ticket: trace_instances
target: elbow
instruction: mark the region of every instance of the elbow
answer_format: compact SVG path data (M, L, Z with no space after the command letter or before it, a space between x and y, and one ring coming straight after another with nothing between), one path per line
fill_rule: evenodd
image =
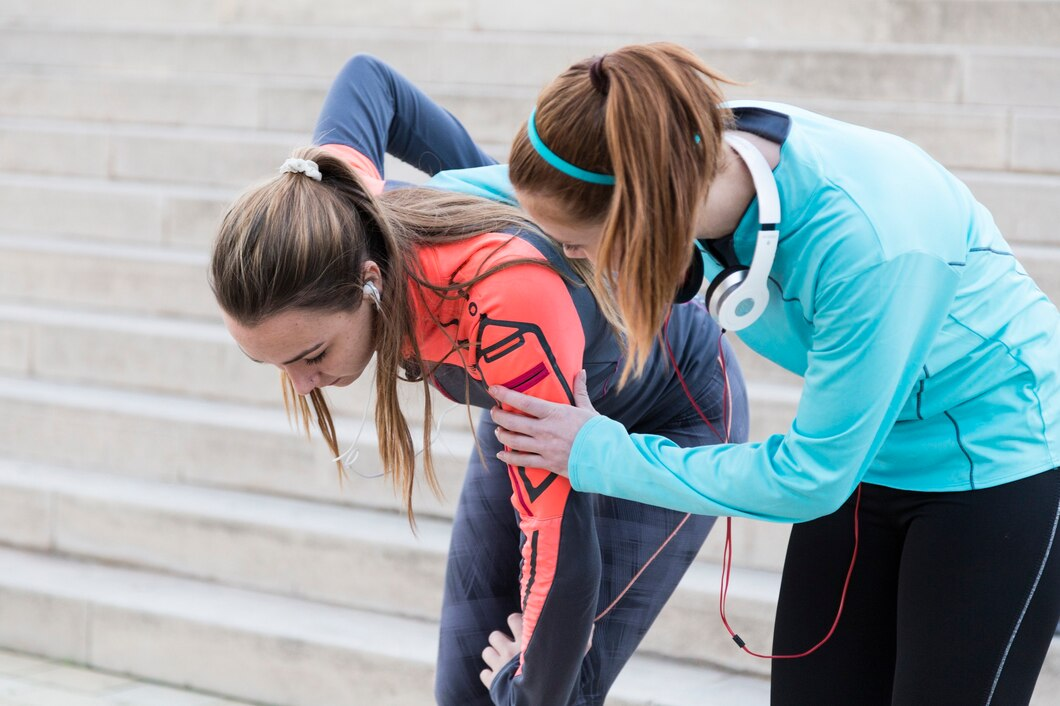
M347 60L340 73L344 80L354 86L363 81L367 76L382 76L389 72L390 68L385 62L371 54L363 53L357 53Z
M858 485L867 467L863 459L868 457L861 449L849 450L845 447L838 447L832 438L821 440L825 443L812 444L802 439L791 440L790 435L782 439L773 460L778 481L782 487L782 492L794 501L786 508L792 513L788 520L796 523L814 520L834 513L848 500Z
M817 483L806 495L806 501L798 517L792 518L792 522L804 522L814 520L834 513L849 499L857 485L852 488L849 479L843 478L833 482L825 482Z

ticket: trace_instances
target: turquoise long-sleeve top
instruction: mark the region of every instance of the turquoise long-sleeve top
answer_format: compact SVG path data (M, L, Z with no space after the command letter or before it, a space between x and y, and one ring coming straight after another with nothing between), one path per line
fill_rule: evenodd
M659 436L630 434L619 424L602 416L590 420L577 434L568 465L573 488L698 513L798 523L836 510L861 481L913 491L954 491L991 487L1060 466L1060 313L1017 261L989 213L960 181L909 141L781 104L745 101L732 103L739 127L783 142L774 173L781 201L780 240L770 279L770 303L761 318L738 334L755 352L805 378L804 388L790 430L759 442L684 449ZM752 202L732 237L732 252L740 263L749 265L758 229L757 201ZM495 198L505 180L496 172L493 179L475 177ZM709 278L726 265L704 251L704 267Z

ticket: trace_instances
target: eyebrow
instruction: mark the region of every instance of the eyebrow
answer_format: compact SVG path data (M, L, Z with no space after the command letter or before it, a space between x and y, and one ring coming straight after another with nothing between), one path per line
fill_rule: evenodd
M307 356L315 351L322 346L323 346L325 342L319 342L296 356L290 360L283 363L280 365L289 365ZM240 348L249 359L256 363L262 363L263 361L258 360L250 356L240 346Z

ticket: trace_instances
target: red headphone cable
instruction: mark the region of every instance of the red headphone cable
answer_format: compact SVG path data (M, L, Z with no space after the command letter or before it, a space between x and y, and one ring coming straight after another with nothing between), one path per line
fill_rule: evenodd
M781 655L768 655L756 653L748 648L745 642L729 625L725 611L725 606L731 575L732 553L732 517L726 517L726 536L723 554L722 571L719 604L719 613L723 624L737 646L745 652L755 657L766 659L793 659L808 656L817 650L829 640L836 630L844 608L846 595L856 561L859 541L859 525L858 518L861 496L861 484L857 486L854 513L854 546L851 559L844 582L835 618L827 634L815 645L802 653ZM731 428L731 400L723 346L724 328L718 338L718 358L722 371L724 382L722 403L723 407L723 423L725 434L721 435L698 406L681 374L668 339L669 314L664 322L663 339L667 352L676 375L688 399L700 417L723 443L729 443Z

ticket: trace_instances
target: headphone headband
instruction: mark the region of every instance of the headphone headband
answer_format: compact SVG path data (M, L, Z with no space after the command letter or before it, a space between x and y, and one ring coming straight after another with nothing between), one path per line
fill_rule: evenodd
M763 155L746 139L726 132L723 137L728 145L732 147L744 162L751 174L758 201L760 229L758 233L750 267L745 270L724 272L720 282L717 277L708 292L708 309L724 329L736 331L747 327L761 316L769 302L768 276L774 261L779 238L779 225L781 213L779 194L771 168Z
M758 201L759 215L759 222L764 226L771 226L774 230L781 220L781 212L779 194L771 167L759 150L750 142L744 138L726 131L722 136L726 143L736 151L750 171Z

